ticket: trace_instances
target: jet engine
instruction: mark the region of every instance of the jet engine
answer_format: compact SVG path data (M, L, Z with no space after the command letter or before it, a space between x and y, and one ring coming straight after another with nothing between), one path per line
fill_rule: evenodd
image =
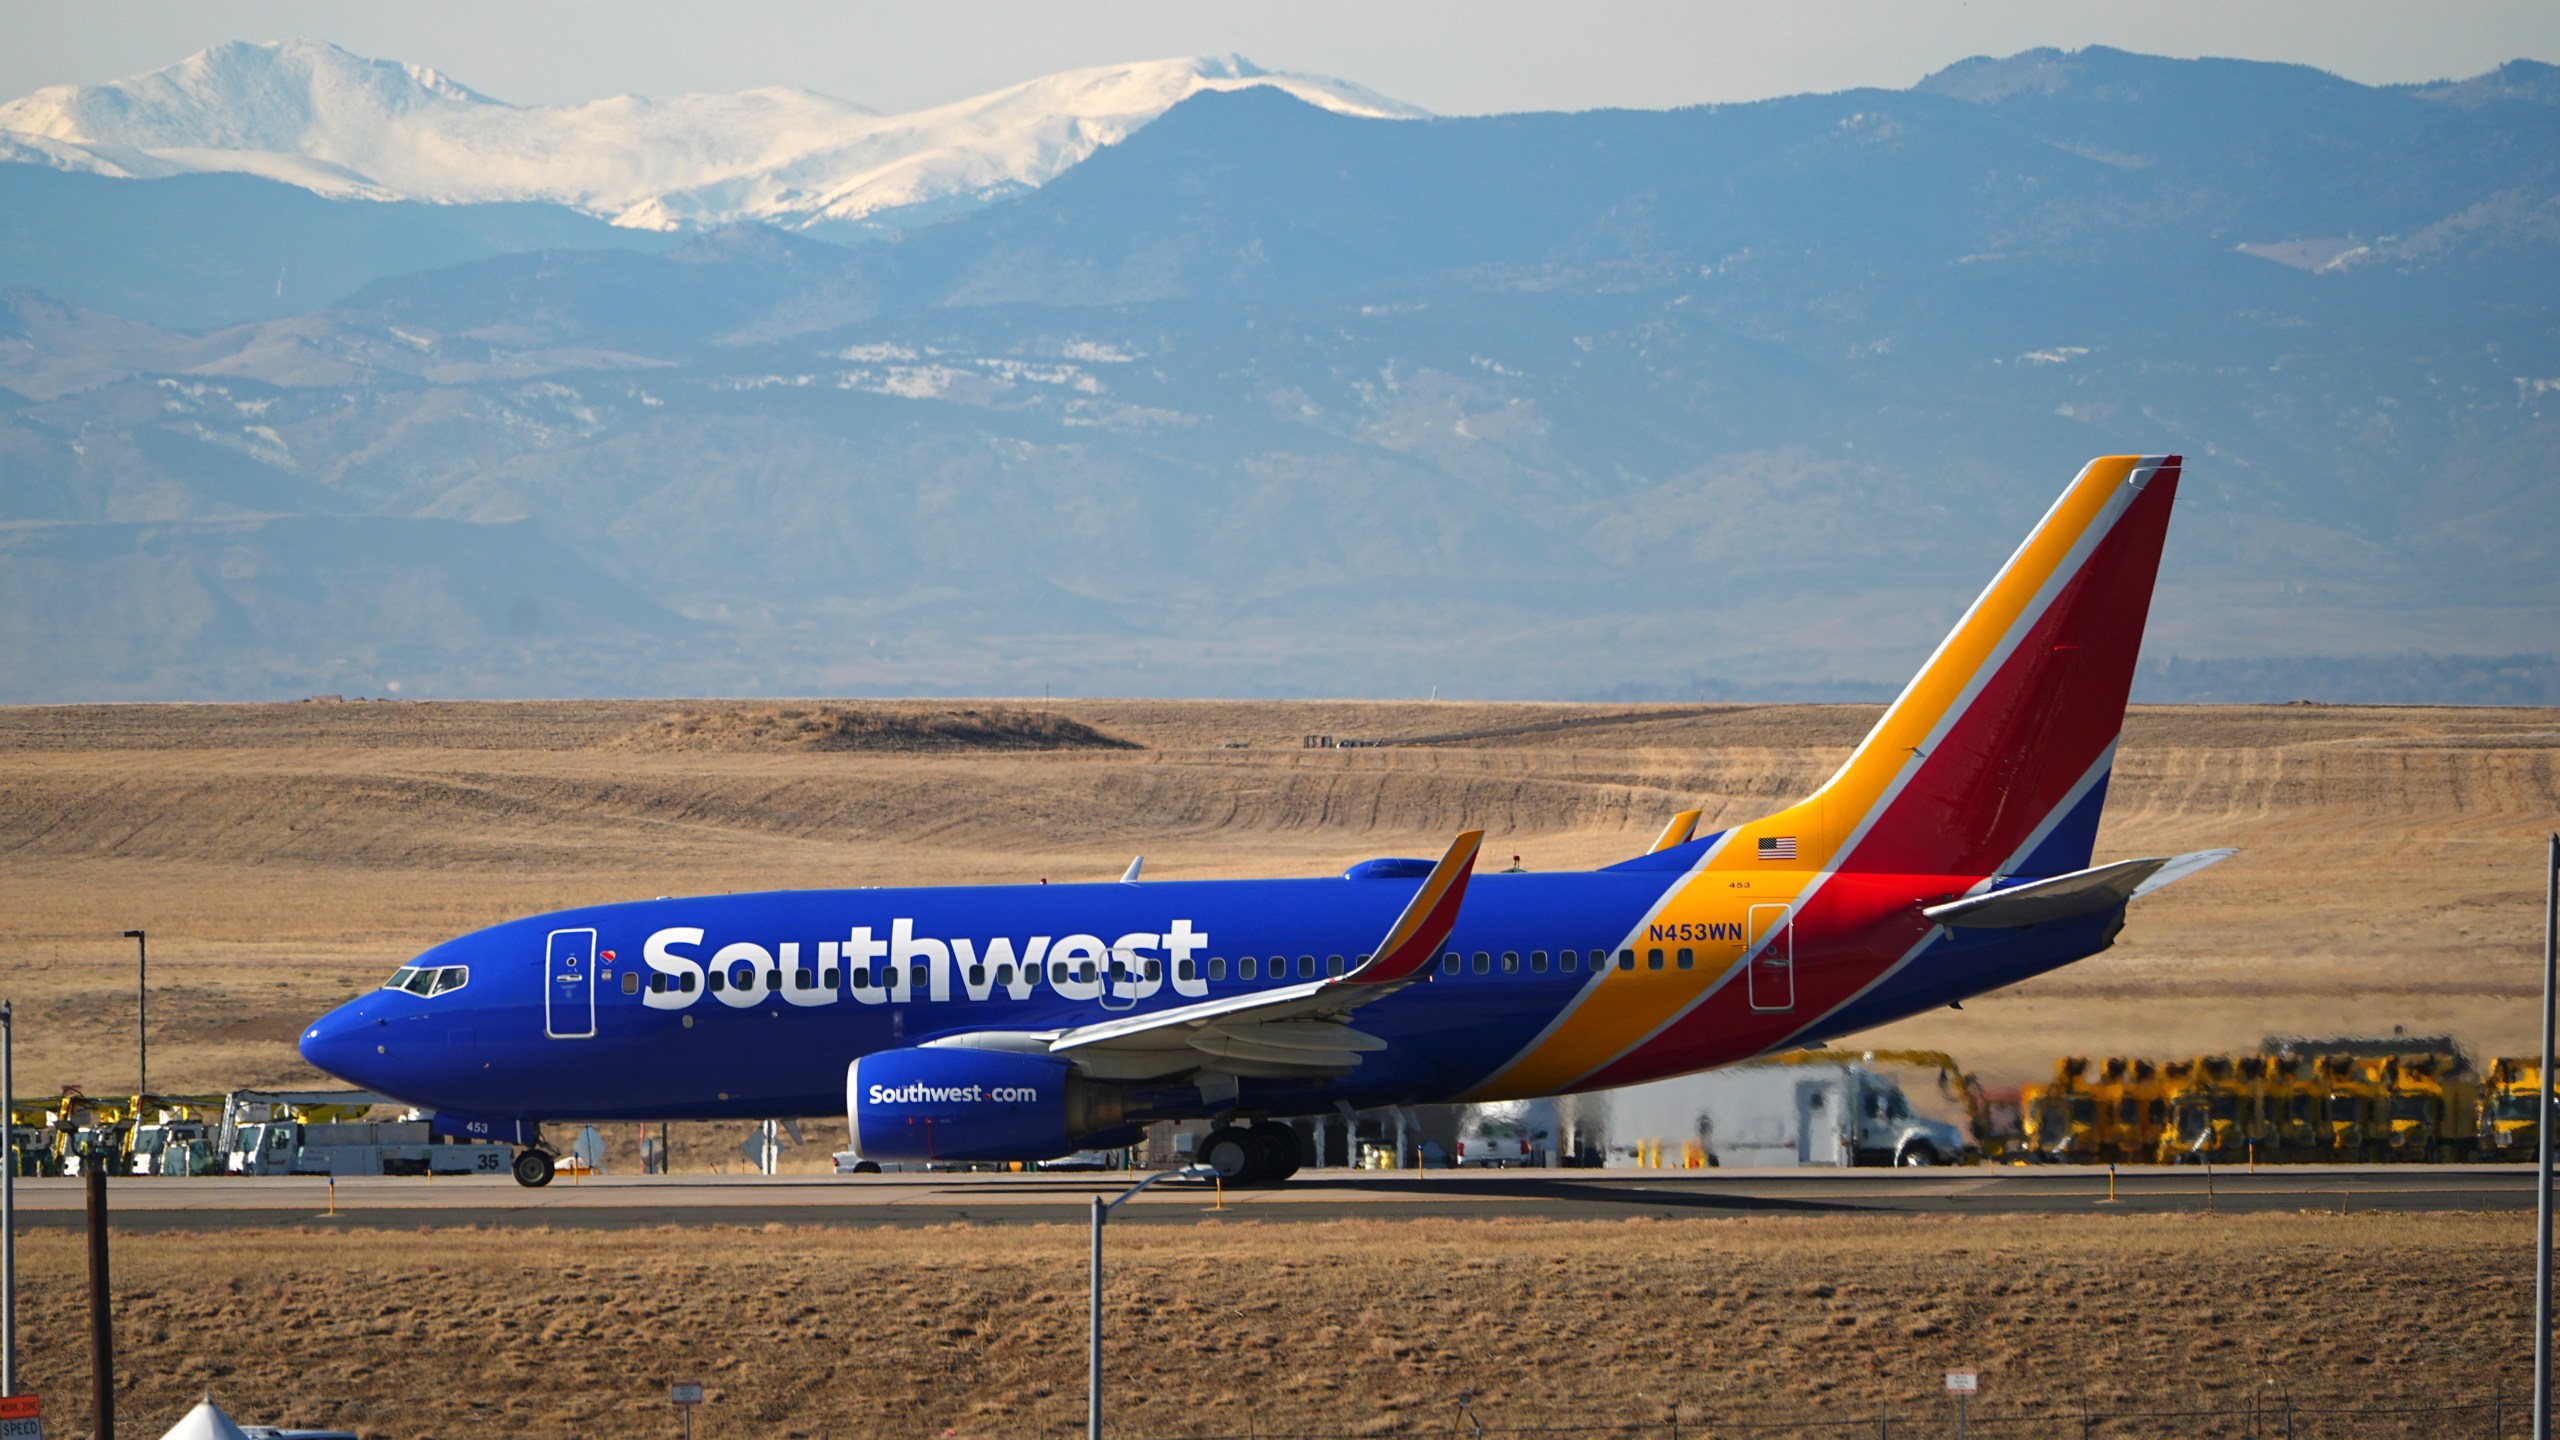
M1131 1141L1123 1089L1084 1078L1066 1061L1050 1055L950 1047L915 1047L874 1053L855 1060L848 1070L848 1117L854 1151L866 1161L1025 1161L1055 1158L1100 1138L1107 1146Z

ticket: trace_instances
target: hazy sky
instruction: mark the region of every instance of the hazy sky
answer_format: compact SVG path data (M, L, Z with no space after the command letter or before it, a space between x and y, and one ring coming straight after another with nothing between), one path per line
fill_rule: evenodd
M52 83L104 80L159 67L220 40L313 36L367 54L431 65L494 97L524 104L775 85L802 86L893 112L951 100L1055 70L1129 59L1237 51L1266 66L1345 77L1442 113L1621 106L1656 107L1866 85L1898 87L1965 55L2096 44L2181 56L2207 54L2303 62L2371 83L2469 75L2516 56L2560 61L2560 4L2550 0L1803 0L1548 0L1288 0L1284 3L1159 0L1084 4L1026 0L887 5L851 0L712 5L661 0L439 0L434 4L144 1L109 6L12 4L0 24L0 98Z

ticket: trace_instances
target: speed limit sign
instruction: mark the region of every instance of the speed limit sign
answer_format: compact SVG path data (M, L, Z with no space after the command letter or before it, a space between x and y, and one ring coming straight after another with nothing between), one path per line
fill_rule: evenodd
M33 1395L0 1397L0 1440L42 1440L39 1398Z

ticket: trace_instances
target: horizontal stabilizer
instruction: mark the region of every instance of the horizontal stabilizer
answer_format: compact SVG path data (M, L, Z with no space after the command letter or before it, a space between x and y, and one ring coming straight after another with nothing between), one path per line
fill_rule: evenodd
M2072 919L2116 909L2134 898L2238 853L2229 848L2164 857L2127 860L1984 893L1924 908L1923 915L1950 928L2017 928Z

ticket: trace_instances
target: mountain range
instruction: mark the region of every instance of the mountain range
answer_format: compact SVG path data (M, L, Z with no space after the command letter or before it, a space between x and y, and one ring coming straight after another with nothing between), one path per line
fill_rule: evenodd
M1064 163L929 220L829 229L810 209L721 224L579 196L370 199L247 173L123 179L75 156L207 150L50 136L0 173L0 696L12 700L387 694L947 693L1426 694L1625 699L1871 697L1909 671L2081 461L2098 452L2180 450L2190 458L2142 683L2155 698L2560 700L2554 463L2560 448L2560 71L2528 60L2440 86L2372 88L2300 67L2083 50L1965 61L1915 86L1670 111L1425 118L1356 90L1210 85ZM224 153L346 155L221 112L163 137L233 137ZM87 114L74 90L0 114ZM429 96L454 82L392 66Z
M628 228L659 231L751 221L841 233L922 223L1037 187L1194 94L1266 87L1334 112L1378 118L1415 118L1424 112L1341 81L1266 72L1238 56L1172 59L1063 72L917 113L889 115L805 90L781 88L657 99L628 95L572 106L518 106L491 99L427 67L361 57L326 42L297 40L219 45L160 71L103 84L54 86L0 106L0 159L126 179L220 172L259 175L333 198L465 204L540 202L563 205Z

